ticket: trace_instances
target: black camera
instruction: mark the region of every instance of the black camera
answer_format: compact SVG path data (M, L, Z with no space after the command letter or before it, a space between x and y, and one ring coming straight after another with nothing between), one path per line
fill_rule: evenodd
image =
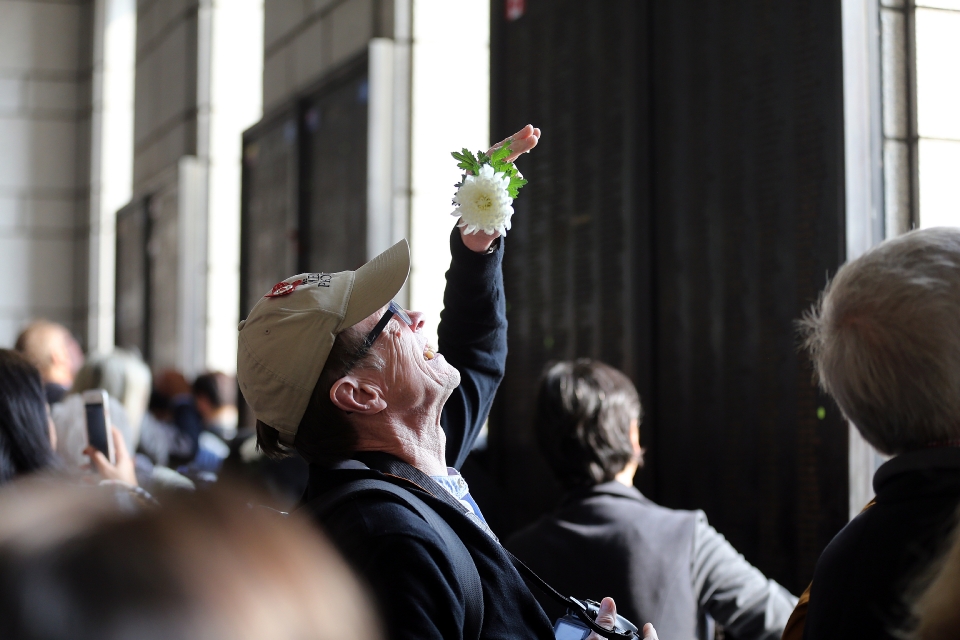
M582 617L589 616L590 621L594 621L599 613L599 603L591 600L578 600L569 598L582 607L582 611L578 609L568 609L567 615L560 618L555 622L554 631L556 640L584 640L591 632L591 628ZM628 640L628 639L641 637L636 626L624 617L617 615L614 629L608 630L593 629L599 634L608 638Z

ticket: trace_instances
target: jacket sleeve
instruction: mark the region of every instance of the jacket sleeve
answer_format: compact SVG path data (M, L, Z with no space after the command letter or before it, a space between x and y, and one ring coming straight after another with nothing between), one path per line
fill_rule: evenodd
M734 636L743 640L778 640L798 599L773 580L768 579L745 559L723 536L707 523L705 514L698 512L693 544L693 580L700 607L704 610Z
M446 448L447 464L459 468L465 460L487 417L497 389L504 374L507 351L507 325L502 270L504 239L498 237L489 253L480 254L467 249L461 241L459 230L454 227L451 237L451 265L446 274L444 305L438 330L439 349L448 362L460 371L461 383L444 406L441 421L447 440Z

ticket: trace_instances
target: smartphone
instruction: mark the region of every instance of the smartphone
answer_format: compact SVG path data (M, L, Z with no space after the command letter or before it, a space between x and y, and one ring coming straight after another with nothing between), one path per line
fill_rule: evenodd
M115 455L109 410L109 397L106 391L102 389L95 389L83 392L82 396L84 403L87 434L89 445L102 452L111 464L115 464Z

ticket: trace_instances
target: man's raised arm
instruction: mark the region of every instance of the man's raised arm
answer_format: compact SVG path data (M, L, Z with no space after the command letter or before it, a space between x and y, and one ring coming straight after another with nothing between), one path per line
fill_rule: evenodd
M446 436L447 464L457 468L462 465L487 417L496 391L503 376L507 351L507 326L502 274L503 240L499 232L487 233L480 231L470 233L462 226L451 233L451 265L446 274L444 305L438 330L439 351L460 372L461 382L444 407L441 420ZM537 146L541 131L527 124L521 131L493 146L490 153L508 143L511 149L508 162Z

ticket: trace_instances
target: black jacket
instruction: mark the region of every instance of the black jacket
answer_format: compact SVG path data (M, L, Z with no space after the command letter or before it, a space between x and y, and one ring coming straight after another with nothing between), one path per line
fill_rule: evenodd
M904 453L883 464L874 476L876 503L849 522L828 545L818 561L811 588L804 635L808 640L862 638L893 639L909 620L909 598L916 581L940 556L956 523L956 513L960 500L960 448L948 447Z
M325 519L322 526L353 567L370 584L390 638L452 639L463 638L464 595L439 535L410 508L384 497L377 496L346 503ZM452 258L438 331L440 352L461 373L461 382L443 409L441 421L447 438L447 464L460 468L485 420L504 371L506 352L506 321L501 266L503 251L503 239L491 254L475 254L464 247L455 229L451 237ZM356 477L378 477L412 490L447 521L468 548L480 574L484 596L483 638L554 638L551 624L496 540L463 515L440 486L427 479L419 485L380 471L400 462L384 454L362 455L357 456L367 467L328 469L312 466L305 502L340 484Z

